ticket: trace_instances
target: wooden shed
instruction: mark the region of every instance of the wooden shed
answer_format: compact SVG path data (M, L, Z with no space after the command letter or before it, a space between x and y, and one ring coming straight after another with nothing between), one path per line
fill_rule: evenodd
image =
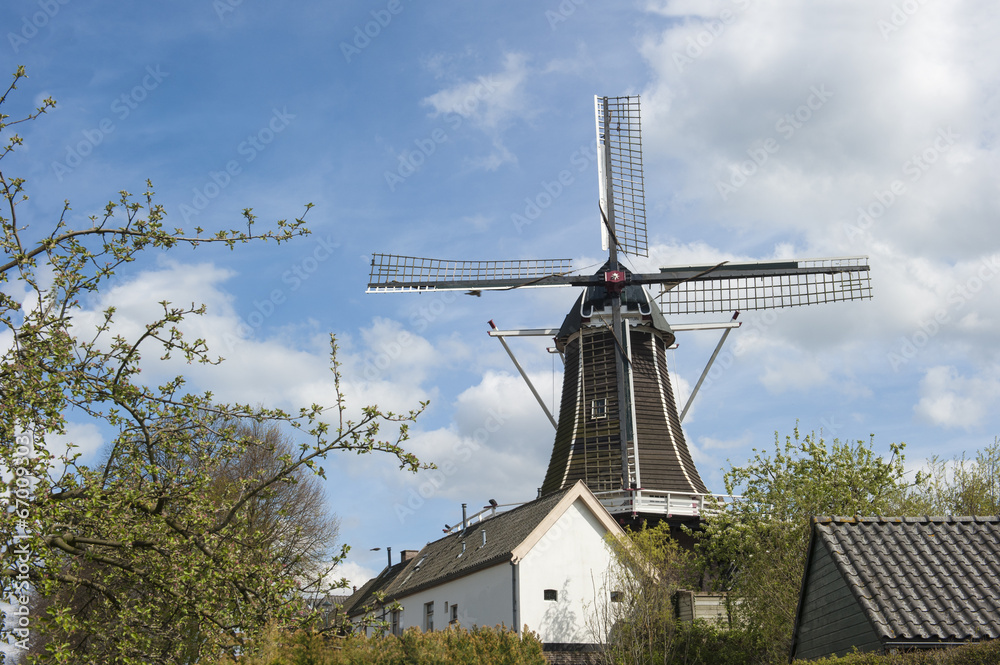
M697 592L689 590L679 590L676 594L676 612L678 620L689 622L698 619L724 626L728 626L730 622L727 604L727 594L722 593Z
M1000 638L1000 517L842 518L814 518L792 641L790 659L809 659L846 654L856 647L860 651L884 651L942 647Z

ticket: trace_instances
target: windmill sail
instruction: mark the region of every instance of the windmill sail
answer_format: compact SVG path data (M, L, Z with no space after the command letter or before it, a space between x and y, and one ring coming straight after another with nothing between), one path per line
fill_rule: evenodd
M659 281L664 289L656 298L665 314L723 313L778 308L843 301L870 299L872 295L867 256L842 258L810 259L776 262L726 264L715 266L690 266L661 268Z
M527 287L560 286L571 284L572 280L568 276L572 271L570 259L456 261L383 254L373 254L368 289L369 293L447 290L492 290Z
M601 211L614 230L619 251L636 256L647 257L647 240L641 143L641 122L638 96L630 97L595 97L595 110L597 121L598 167ZM610 249L608 227L601 219L602 249Z

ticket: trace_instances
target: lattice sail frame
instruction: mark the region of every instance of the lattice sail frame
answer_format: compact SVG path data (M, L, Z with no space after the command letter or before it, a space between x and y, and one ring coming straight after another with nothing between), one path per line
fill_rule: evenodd
M385 254L372 254L368 293L421 291L447 289L469 289L488 290L530 286L530 282L554 275L561 275L572 271L571 259L487 260L444 260Z
M638 96L612 97L599 97L595 98L597 134L600 199L601 208L610 219L607 186L607 169L611 172L614 227L620 251L635 256L648 256L641 139L640 101ZM609 250L609 240L607 230L602 220L602 249ZM605 144L610 145L610 165L605 164ZM605 109L611 112L606 126Z
M871 299L872 295L867 257L849 257L847 258L801 259L795 261L799 267L811 271L753 275L751 267L745 275L722 275L713 277L710 271L703 277L682 282L661 293L656 299L664 315L715 313L769 309L832 302ZM691 271L687 268L661 269L666 276L673 270Z

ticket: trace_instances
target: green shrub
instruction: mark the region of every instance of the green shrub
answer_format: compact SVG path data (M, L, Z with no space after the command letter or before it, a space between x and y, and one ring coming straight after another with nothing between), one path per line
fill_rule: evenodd
M762 637L754 632L742 629L728 629L700 620L692 622L678 622L675 635L675 645L669 658L664 661L667 665L752 665L766 662L766 644Z
M508 629L478 627L470 630L454 629L424 633L415 628L408 629L400 637L390 636L369 638L364 636L332 637L317 633L301 632L288 635L272 633L261 640L257 656L240 658L235 665L532 665L546 665L541 644L536 635L525 629L523 638ZM219 661L216 665L231 665L234 661Z
M1000 639L986 642L966 645L949 649L928 649L892 654L856 653L837 658L827 658L810 661L795 660L796 665L808 663L812 665L995 665L1000 663Z

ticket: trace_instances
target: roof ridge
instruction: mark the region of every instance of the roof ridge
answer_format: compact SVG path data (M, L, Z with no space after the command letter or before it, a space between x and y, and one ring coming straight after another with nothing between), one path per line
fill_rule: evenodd
M867 516L857 514L853 516L824 515L820 516L814 516L810 519L812 524L852 524L859 523L863 524L872 523L963 523L968 522L985 523L1000 522L1000 515L983 515L963 516L948 514L944 515L900 516L885 515Z

